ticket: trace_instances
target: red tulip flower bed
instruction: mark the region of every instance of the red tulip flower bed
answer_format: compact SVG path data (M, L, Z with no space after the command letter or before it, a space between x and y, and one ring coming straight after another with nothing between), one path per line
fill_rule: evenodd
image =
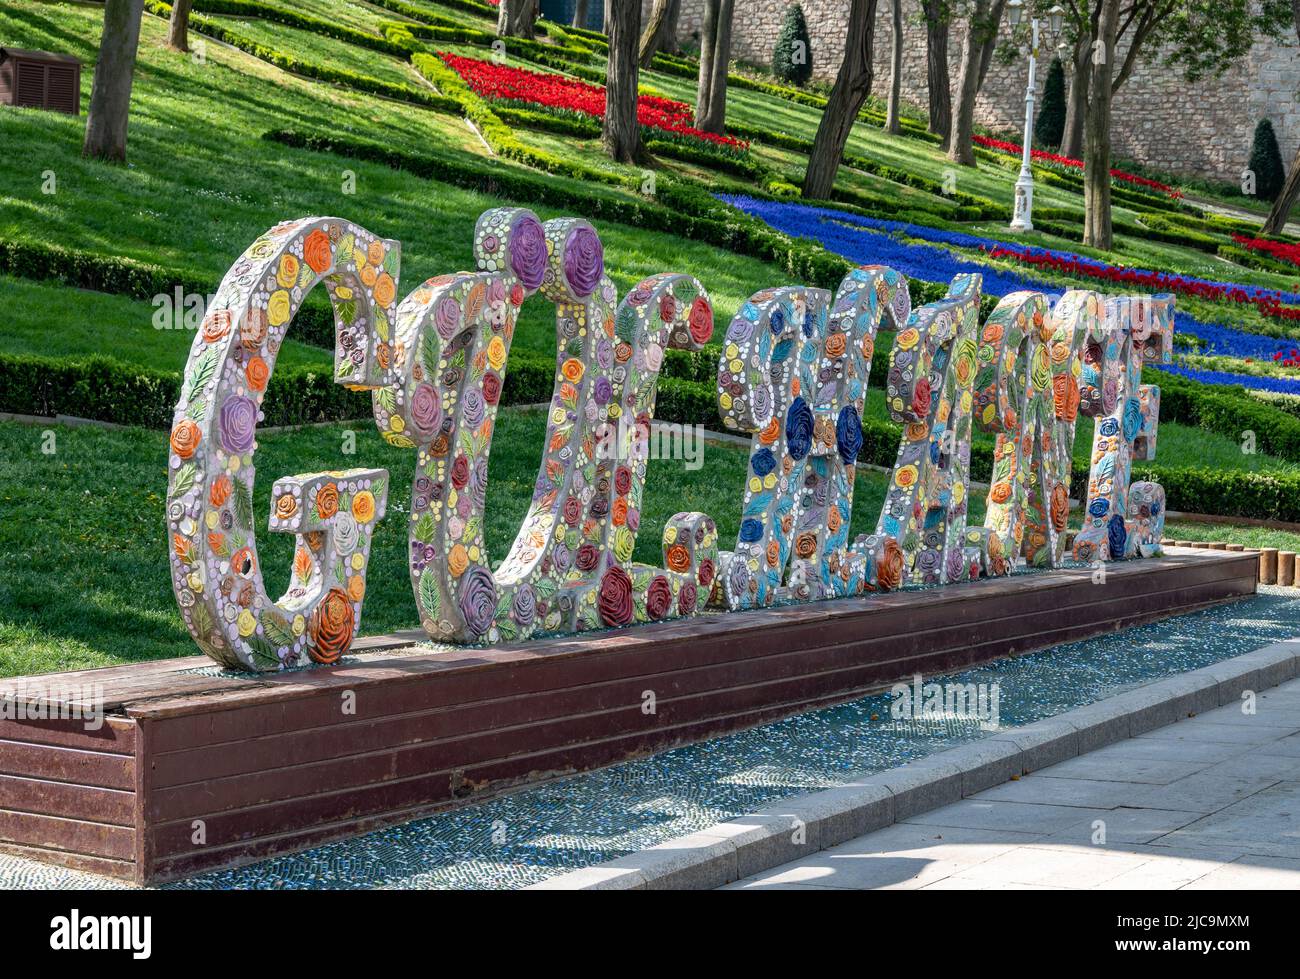
M560 75L533 71L460 56L447 52L439 52L439 56L482 98L531 108L542 107L551 111L603 118L605 112L606 96L604 87ZM693 127L693 109L686 103L665 98L641 95L638 99L638 119L641 125L673 138L706 143L730 156L743 156L748 152L749 144L733 137L706 132Z
M1182 192L1160 182L1112 168L1110 172L1112 177L1139 186L1155 190L1177 199L1183 197ZM1031 153L1032 159L1075 169L1082 169L1084 165L1083 161L1053 153L1034 149ZM1022 147L1015 144L975 134L972 139L977 145L1011 154L1018 157L1022 155Z
M1253 293L1230 283L1220 283L1139 269L1110 265L1087 259L1082 259L1041 251L987 246L983 249L991 259L1009 258L1025 264L1073 276L1090 278L1112 283L1137 286L1161 292L1170 292L1210 300L1221 300L1254 305L1263 316L1300 323L1300 306L1285 305L1276 293Z
M1253 238L1239 234L1234 234L1233 238L1236 243L1251 251L1261 252L1281 260L1300 266L1300 244L1291 244L1265 239Z

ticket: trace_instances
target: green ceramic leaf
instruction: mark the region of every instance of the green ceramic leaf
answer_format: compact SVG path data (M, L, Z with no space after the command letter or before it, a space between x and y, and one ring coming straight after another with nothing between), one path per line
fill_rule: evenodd
M427 570L420 579L419 590L420 605L426 614L435 621L439 619L441 614L441 595L437 584L436 575L432 570Z

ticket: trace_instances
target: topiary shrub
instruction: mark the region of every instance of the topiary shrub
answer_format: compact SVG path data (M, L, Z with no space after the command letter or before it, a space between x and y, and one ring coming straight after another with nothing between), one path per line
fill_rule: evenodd
M1257 125L1254 134L1248 168L1255 176L1255 195L1262 200L1272 201L1276 199L1282 188L1285 178L1284 166L1279 146L1271 122L1267 119L1263 119Z
M802 86L810 79L812 72L811 45L805 17L800 5L796 3L788 8L772 55L772 69L775 76L783 80Z
M1049 68L1041 107L1034 129L1034 138L1042 147L1055 150L1063 140L1066 112L1065 79L1063 67L1059 58L1053 58Z

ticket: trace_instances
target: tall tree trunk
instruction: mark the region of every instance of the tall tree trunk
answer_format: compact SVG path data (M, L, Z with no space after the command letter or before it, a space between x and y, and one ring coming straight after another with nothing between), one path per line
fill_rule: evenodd
M888 98L885 131L891 134L897 134L901 130L899 124L904 41L903 34L902 0L892 0L891 9L892 42L891 49L891 78Z
M609 43L606 82L606 108L603 127L603 145L608 155L617 162L634 163L641 155L641 136L637 113L638 68L637 59L640 30L641 0L610 0L610 18L606 26Z
M981 91L991 65L992 59L997 47L998 33L1006 5L1006 0L993 0L990 6L988 15L991 29L985 36L981 49L977 90Z
M649 20L641 34L639 49L639 63L642 68L650 68L655 54L659 51L668 49L668 41L670 37L675 38L677 17L680 0L655 0Z
M1281 191L1273 203L1262 229L1263 233L1270 235L1278 235L1282 234L1290 212L1300 197L1300 147L1298 149Z
M537 14L537 0L500 0L497 29L498 36L532 38L534 34L534 24Z
M951 100L948 64L948 14L944 0L921 0L926 23L927 39L927 76L929 119L928 130L947 139L951 125Z
M1077 159L1082 156L1083 142L1083 126L1087 108L1090 70L1090 50L1089 38L1084 38L1076 46L1073 61L1073 68L1069 82L1066 113L1062 142L1059 149L1061 155Z
M82 156L125 162L130 99L144 0L106 0L100 48L95 69Z
M727 78L729 63L731 31L734 9L734 0L706 0L700 67L700 92L697 98L695 126L703 131L721 134L725 126Z
M1263 233L1271 235L1278 235L1282 234L1290 212L1300 196L1300 145L1298 145L1296 153L1281 191L1273 203L1262 229ZM1292 10L1298 37L1300 35L1300 0L1292 0Z
M1098 63L1092 63L1085 126L1085 213L1084 244L1109 251L1113 243L1111 212L1111 143L1110 134L1112 99L1112 82L1119 17L1120 0L1099 0L1099 15L1097 23L1097 37L1103 44L1104 55Z
M576 0L573 16L571 22L571 26L577 28L586 28L589 14L589 0Z
M188 52L188 22L193 0L173 0L167 39L167 46L172 49L183 52Z
M707 112L711 102L711 88L713 80L712 66L717 38L717 26L722 0L703 0L702 22L700 36L700 50L696 108L694 121L696 128L701 128L701 123Z
M829 199L852 125L870 93L873 79L872 49L877 0L852 0L845 42L845 55L822 116L810 155L802 192L805 199Z
M971 10L962 49L962 59L958 77L956 110L948 140L947 153L950 160L965 166L975 166L972 141L975 100L979 89L981 65L988 26L989 0L975 0Z

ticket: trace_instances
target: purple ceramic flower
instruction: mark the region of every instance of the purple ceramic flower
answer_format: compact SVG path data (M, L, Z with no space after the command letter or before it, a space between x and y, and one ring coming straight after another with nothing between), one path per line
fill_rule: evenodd
M590 295L600 283L603 273L603 249L599 237L589 226L579 225L570 232L564 248L563 265L565 277L575 293L582 298Z
M434 315L436 332L445 340L451 338L461 320L461 308L458 302L450 297L444 297L437 305Z
M514 618L520 626L526 627L533 622L536 612L536 600L534 591L531 585L524 583L519 586L514 596L512 605Z
M485 634L493 623L498 599L494 579L487 569L479 565L471 565L460 578L458 603L468 630L476 637Z
M594 386L594 396L597 403L601 405L607 405L613 396L613 390L612 385L608 377L604 375L597 376Z
M417 386L412 398L411 411L412 420L416 428L422 433L431 434L437 429L441 416L441 410L438 397L431 385L423 382Z
M525 288L533 291L542 285L547 266L547 251L544 230L539 221L531 215L525 215L513 225L510 232L509 249L511 268Z
M486 404L480 388L476 387L470 387L463 393L462 416L466 424L473 428L477 428L482 422L485 416Z
M244 396L232 396L225 401L220 411L219 424L223 448L233 454L241 455L250 452L254 443L254 436L257 420L257 407L254 401Z

